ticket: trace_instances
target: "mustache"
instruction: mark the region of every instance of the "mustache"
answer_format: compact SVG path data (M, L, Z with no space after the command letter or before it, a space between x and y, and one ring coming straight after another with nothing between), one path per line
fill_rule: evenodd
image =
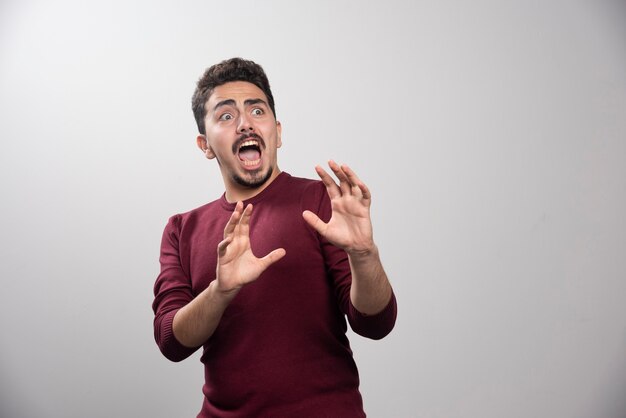
M238 151L241 144L246 141L252 138L258 141L260 147L262 151L266 148L265 143L262 137L255 133L249 133L247 134L243 134L238 137L237 141L233 144L232 149L233 154L237 154L237 150Z

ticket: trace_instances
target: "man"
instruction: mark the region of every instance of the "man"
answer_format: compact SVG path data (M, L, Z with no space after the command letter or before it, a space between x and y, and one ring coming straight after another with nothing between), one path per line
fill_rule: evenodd
M281 145L281 124L276 120L274 101L266 75L260 66L250 61L234 58L212 66L198 82L192 105L199 131L196 143L208 159L216 159L226 188L220 199L189 212L171 217L163 234L160 259L161 271L154 286L155 338L163 354L172 361L181 361L203 345L202 362L205 366L204 400L199 417L365 417L358 387L359 377L346 334L346 316L355 333L377 340L388 334L395 324L396 312L395 296L383 269L373 237L369 210L372 197L367 187L348 166L328 163L339 184L321 167L315 167L322 182L293 177L277 168L277 150Z

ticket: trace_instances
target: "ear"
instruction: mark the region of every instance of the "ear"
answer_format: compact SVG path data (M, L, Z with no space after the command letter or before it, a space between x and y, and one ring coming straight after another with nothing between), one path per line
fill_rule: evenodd
M208 144L208 141L205 135L201 134L197 136L197 145L200 150L205 154L206 158L211 159L215 158L215 154L214 153Z
M277 145L276 143L277 148L280 148L282 144L282 138L281 140L282 130L282 126L280 122L278 121L276 121L277 133Z

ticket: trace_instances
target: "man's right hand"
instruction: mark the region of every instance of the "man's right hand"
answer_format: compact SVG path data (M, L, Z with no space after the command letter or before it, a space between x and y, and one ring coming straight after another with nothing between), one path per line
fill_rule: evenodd
M248 204L244 210L243 203L239 200L224 230L224 239L217 246L218 258L216 272L216 290L226 295L233 296L246 284L254 281L271 265L282 258L287 252L282 248L274 250L262 258L258 258L252 253L249 236L250 220L253 208L252 204Z

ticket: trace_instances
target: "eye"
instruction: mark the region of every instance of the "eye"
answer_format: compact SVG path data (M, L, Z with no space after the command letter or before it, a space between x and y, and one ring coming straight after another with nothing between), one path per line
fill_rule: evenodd
M257 116L263 115L264 113L264 111L260 108L254 108L252 111L252 115Z
M219 118L220 121L228 121L234 118L233 117L230 113L225 113L219 116Z

